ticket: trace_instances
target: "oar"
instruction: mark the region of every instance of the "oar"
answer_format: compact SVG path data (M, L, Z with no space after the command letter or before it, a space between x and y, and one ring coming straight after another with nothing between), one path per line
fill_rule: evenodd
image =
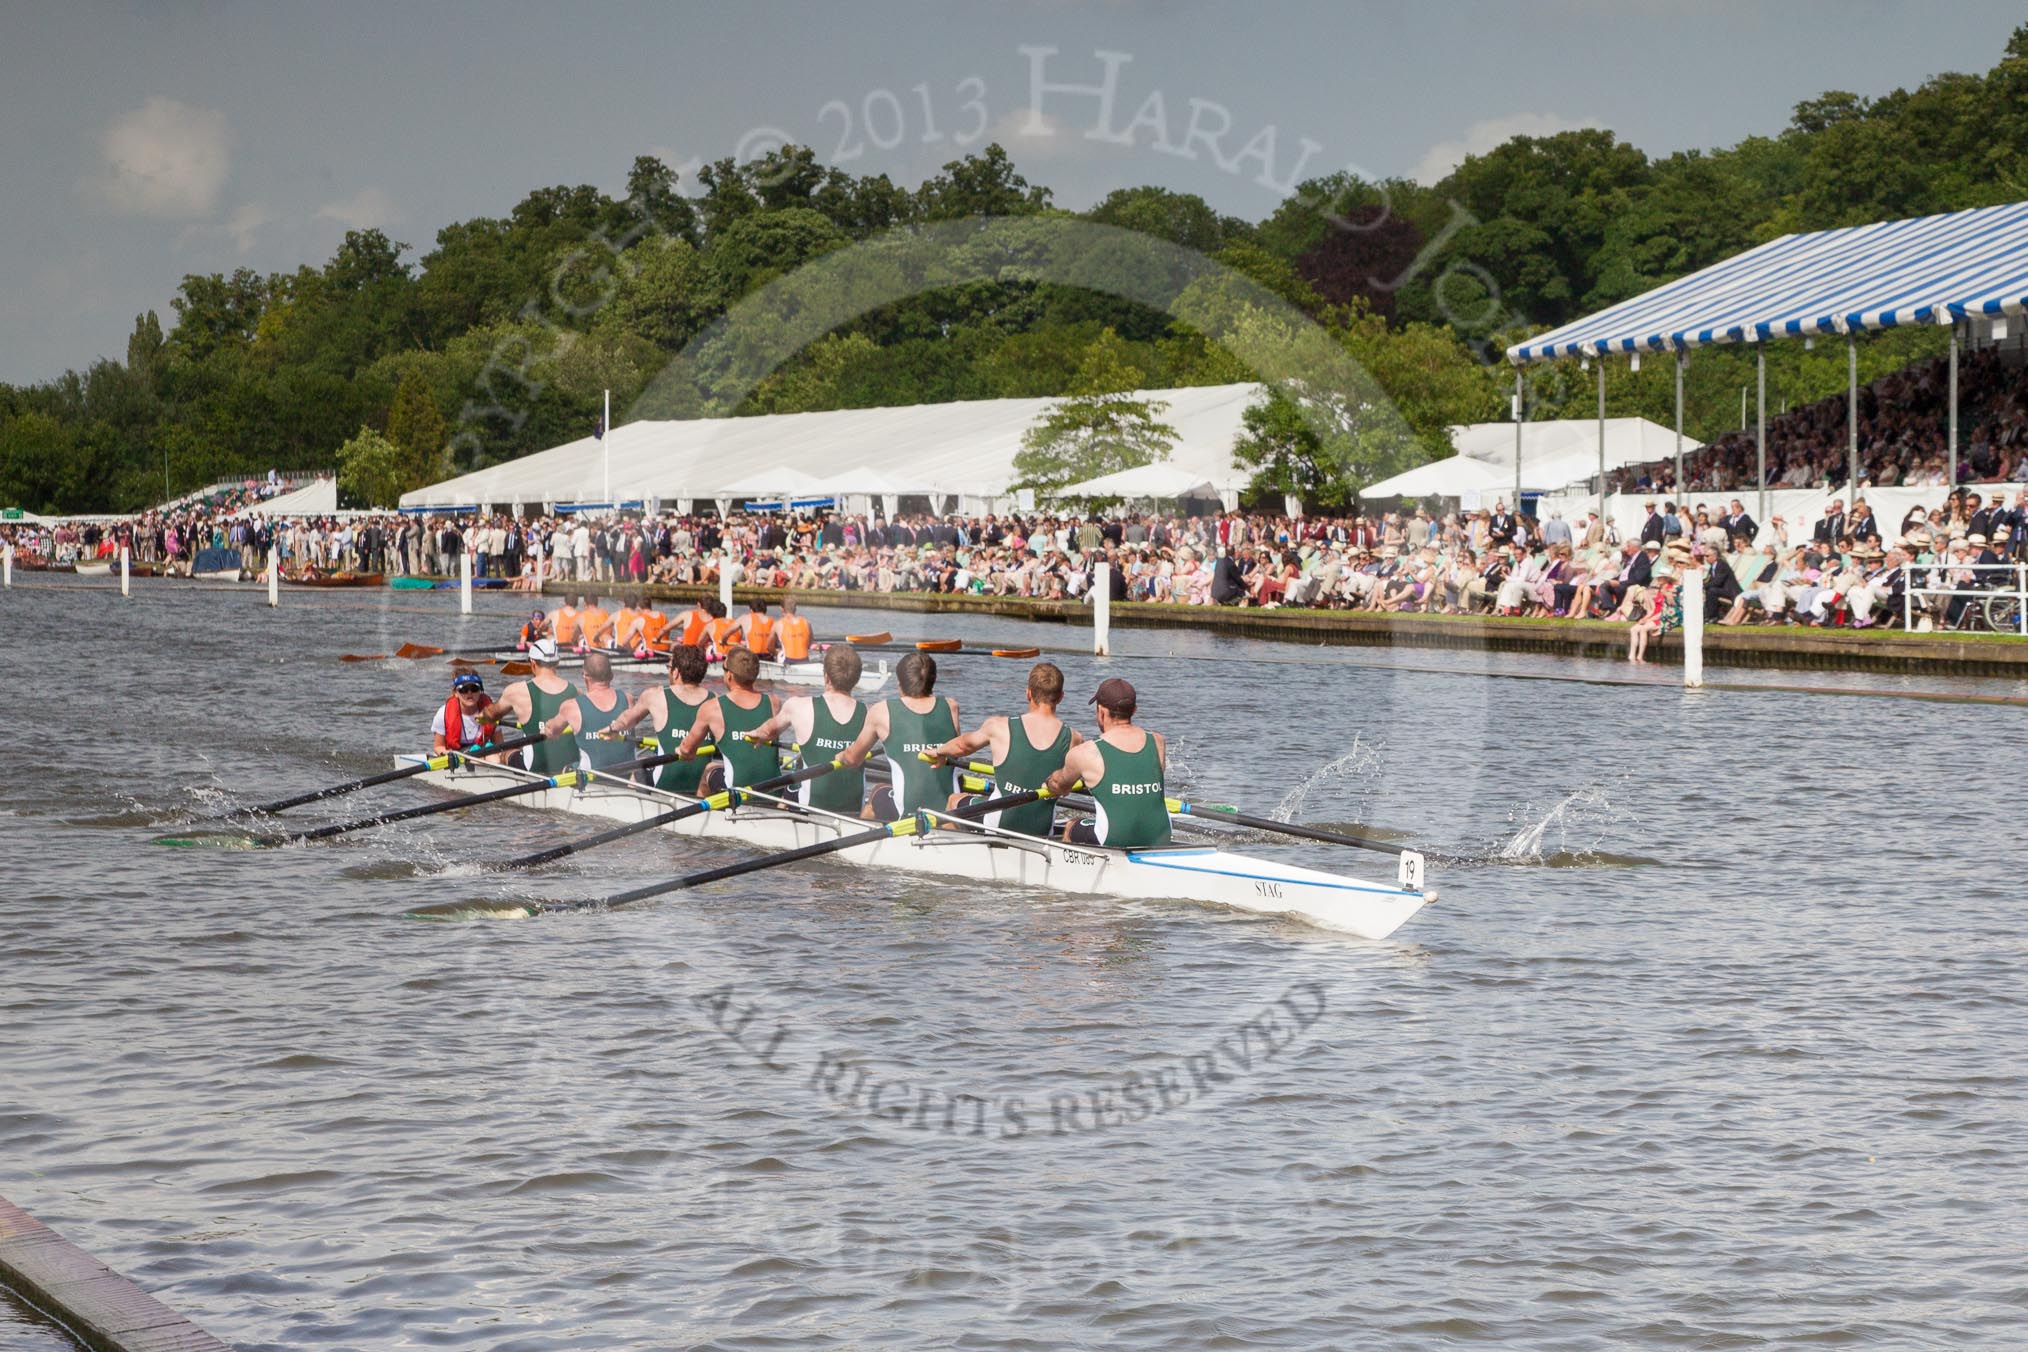
M834 760L761 781L753 785L739 787L655 815L638 822L618 827L572 842L507 861L499 867L511 869L537 866L593 848L714 810L724 810L736 796L785 787L818 777L843 765L842 760Z
M1168 811L1177 816L1199 816L1229 822L1254 829L1305 839L1398 855L1406 848L1399 843L1389 843L1332 831L1250 815L1226 805L1210 804L1196 804L1174 798L1166 800Z
M253 807L236 809L233 815L271 815L295 807L422 774L430 771L447 769L462 755L489 755L520 749L546 740L547 735L539 732L520 739L504 741L477 748L468 753L446 753L431 757L420 763Z
M539 913L582 911L617 907L790 863L804 861L884 839L917 834L922 818L914 814L874 828L780 853L715 868L603 898L568 901L539 901L517 902L475 901L409 911L409 918L429 919L493 917L498 918L527 918ZM1052 796L1045 788L981 802L940 816L949 819L971 819Z
M365 818L284 834L251 834L240 837L158 837L151 843L176 846L211 844L244 849L269 848L332 838L343 834L503 800L556 787L568 787L590 777L584 772L572 770L550 777L479 794L382 813ZM665 764L677 758L673 752L666 755L629 761L624 768L631 770Z

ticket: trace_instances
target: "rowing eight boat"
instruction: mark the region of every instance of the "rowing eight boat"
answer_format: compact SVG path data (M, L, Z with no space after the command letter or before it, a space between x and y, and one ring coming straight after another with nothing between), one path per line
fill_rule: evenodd
M1167 847L1137 850L1064 844L967 823L954 830L932 830L856 846L831 856L844 862L920 874L1043 887L1066 893L1156 901L1190 901L1297 919L1315 926L1372 939L1386 938L1437 894L1423 886L1423 856L1402 851L1395 884L1369 882L1210 847ZM659 828L684 836L722 840L770 851L804 847L865 830L869 824L858 818L796 808L779 799L759 794L766 801L708 812ZM588 787L547 789L510 800L521 806L632 823L696 800L595 775ZM422 774L417 781L461 795L473 795L542 779L518 767L480 764ZM428 758L405 755L396 763L408 768Z

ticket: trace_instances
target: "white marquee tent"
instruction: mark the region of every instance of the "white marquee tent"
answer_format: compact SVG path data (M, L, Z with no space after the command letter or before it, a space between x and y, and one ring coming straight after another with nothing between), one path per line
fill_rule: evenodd
M658 499L678 504L813 492L887 498L909 493L954 500L970 509L1004 509L1013 502L1014 461L1024 434L1055 400L1038 397L716 419L635 422L612 428L604 444L592 436L412 491L400 499L404 508L600 503L611 497L623 501ZM1245 409L1257 399L1260 386L1244 384L1140 392L1139 396L1168 404L1159 417L1178 432L1168 463L1234 500L1252 476L1233 464L1232 450ZM841 464L860 467L844 475L832 470Z
M320 477L295 490L253 503L236 510L231 515L259 515L269 517L296 516L328 516L337 512L337 487L334 479Z
M1062 498L1091 497L1115 497L1135 499L1219 498L1219 490L1202 476L1172 464L1159 462L1125 469L1066 486L1047 495Z
M1509 421L1453 427L1450 434L1458 455L1417 467L1361 490L1364 498L1484 495L1513 495L1515 488L1515 425ZM1522 427L1520 488L1525 493L1555 492L1597 476L1600 424L1594 419L1568 419L1525 423ZM1608 470L1671 458L1677 451L1675 432L1643 418L1629 417L1605 420L1605 457ZM1700 443L1686 439L1681 446L1686 455L1700 448Z

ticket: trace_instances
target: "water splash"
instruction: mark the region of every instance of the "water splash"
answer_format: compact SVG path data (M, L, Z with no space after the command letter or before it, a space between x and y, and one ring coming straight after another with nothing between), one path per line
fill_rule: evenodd
M1496 862L1556 867L1653 864L1654 860L1642 856L1610 853L1600 849L1601 843L1633 819L1631 814L1613 803L1604 786L1586 785L1568 794L1537 817L1532 806L1517 809L1510 819L1527 821L1513 835L1488 854Z
M1290 822L1305 805L1310 794L1320 786L1353 781L1357 797L1363 798L1371 793L1370 779L1380 770L1381 759L1378 749L1365 746L1356 733L1351 748L1345 753L1321 766L1287 792L1268 815L1278 822Z

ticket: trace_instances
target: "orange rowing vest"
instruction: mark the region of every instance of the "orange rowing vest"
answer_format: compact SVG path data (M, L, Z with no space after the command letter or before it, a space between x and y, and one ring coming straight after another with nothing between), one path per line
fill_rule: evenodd
M743 620L746 645L758 656L765 656L769 651L772 639L774 623L771 618L758 612L751 612Z
M574 645L578 637L580 617L575 607L558 607L552 616L552 626L553 638L559 647Z
M609 621L610 615L601 607L594 605L579 613L583 639L588 643L592 642Z
M710 614L700 607L694 607L682 616L681 642L687 645L696 645L702 642L708 632L711 621Z
M783 616L777 624L784 659L788 661L804 661L810 656L812 630L808 621L799 614Z
M653 647L661 646L665 635L671 624L669 617L658 609L651 608L642 615L641 639L647 645Z
M613 615L613 628L612 645L617 647L629 641L629 631L641 614L632 608L624 606Z
M711 641L721 652L738 643L739 622L731 617L721 617L711 621L709 627Z

